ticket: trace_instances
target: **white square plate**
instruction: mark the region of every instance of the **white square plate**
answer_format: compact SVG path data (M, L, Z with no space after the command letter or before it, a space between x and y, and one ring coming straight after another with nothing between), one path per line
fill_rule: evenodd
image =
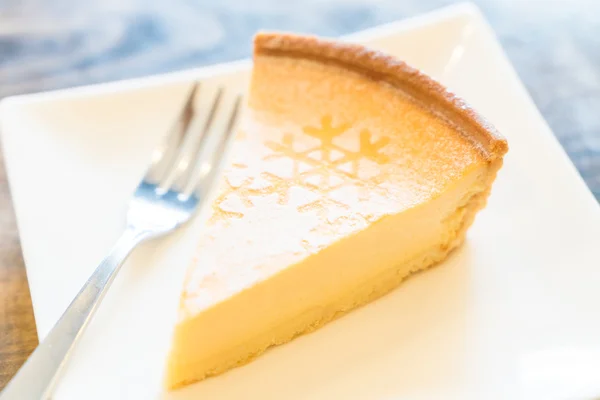
M483 18L473 6L463 5L354 35L350 38L387 51L428 72L473 104L509 139L510 149L489 203L469 233L467 243L440 267L418 275L384 298L291 343L272 350L249 365L173 393L162 393L161 377L184 272L202 228L201 219L167 239L145 245L128 261L82 340L57 391L55 399L305 399L515 399L590 398L600 392L600 208L534 106ZM40 338L44 337L123 227L125 206L148 161L151 150L176 114L191 80L204 79L244 88L250 66L248 61L144 79L14 98L2 102L1 125L5 155Z

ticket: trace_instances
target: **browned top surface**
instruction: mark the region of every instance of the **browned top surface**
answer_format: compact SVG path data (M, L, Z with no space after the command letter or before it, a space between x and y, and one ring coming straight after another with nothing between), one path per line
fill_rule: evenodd
M457 127L478 147L482 149L489 160L501 157L507 152L507 144L494 127L475 111L462 99L453 94L433 79L408 65L401 60L357 44L326 40L312 36L298 35L282 33L260 33L254 38L255 50L255 57L262 55L314 60L326 64L335 64L371 78L377 82L385 82L397 88ZM335 79L336 73L330 78Z

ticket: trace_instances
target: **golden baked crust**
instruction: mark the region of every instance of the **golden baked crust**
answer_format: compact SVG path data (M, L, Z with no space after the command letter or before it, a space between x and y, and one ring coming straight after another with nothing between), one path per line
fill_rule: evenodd
M463 134L480 150L489 163L500 158L508 151L507 142L489 122L467 104L464 100L448 90L432 78L402 61L378 51L369 49L361 45L327 40L311 36L302 36L285 33L258 33L254 39L254 57L265 55L272 56L311 59L325 63L332 63L358 72L376 80L386 82L401 90L445 120Z

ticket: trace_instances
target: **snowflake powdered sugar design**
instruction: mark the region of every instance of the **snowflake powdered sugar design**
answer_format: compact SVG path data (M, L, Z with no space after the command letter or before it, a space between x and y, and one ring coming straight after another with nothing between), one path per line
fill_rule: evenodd
M263 144L269 149L269 153L262 160L266 163L273 161L291 160L292 166L291 177L282 177L272 172L262 171L259 176L248 176L235 186L226 178L225 186L213 204L213 215L210 222L214 223L232 218L244 218L244 211L228 211L223 207L225 200L234 195L240 199L242 207L249 208L254 207L251 198L255 196L277 196L277 204L284 205L288 204L291 189L297 187L311 192L316 196L316 200L296 207L299 213L315 211L322 220L329 219L326 229L334 229L336 224L344 224L347 219L346 215L351 206L331 197L330 193L345 186L353 186L358 188L360 196L367 198L371 194L376 193L382 196L387 196L386 190L380 185L387 179L387 174L380 167L389 161L387 156L380 151L389 143L389 138L383 137L373 141L371 133L367 130L362 130L353 141L359 143L352 151L335 140L348 132L351 127L346 124L334 125L331 116L324 116L319 127L306 127L302 129L303 134L315 139L314 144L300 151L295 148L297 140L302 138L289 133L283 135L282 141L267 141ZM377 167L368 179L361 179L361 162L369 162ZM339 215L332 220L329 214L332 209L338 210ZM246 169L247 165L233 164L232 169ZM257 186L257 180L267 184Z

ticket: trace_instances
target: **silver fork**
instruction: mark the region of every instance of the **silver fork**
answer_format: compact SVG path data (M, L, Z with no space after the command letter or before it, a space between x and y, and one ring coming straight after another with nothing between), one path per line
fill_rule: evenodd
M189 94L184 107L166 139L154 152L151 164L145 176L137 188L129 205L126 229L113 248L90 277L51 331L1 393L0 400L32 400L45 399L49 397L70 354L125 260L134 248L143 241L167 234L188 221L206 196L222 163L223 154L234 132L241 102L240 96L235 96L231 105L224 110L223 103L224 92L219 88L210 107L200 111L197 117L193 105L199 85L195 84ZM202 119L202 136L195 135L192 128L192 121Z

